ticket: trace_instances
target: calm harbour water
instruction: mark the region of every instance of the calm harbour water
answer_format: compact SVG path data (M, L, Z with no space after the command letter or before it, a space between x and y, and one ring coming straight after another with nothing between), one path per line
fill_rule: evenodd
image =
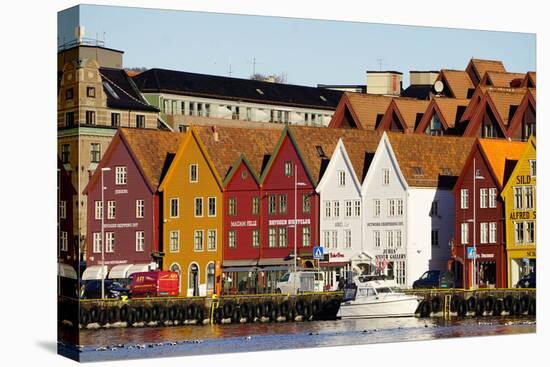
M445 338L531 333L536 331L535 317L510 318L502 317L460 318L447 321L442 319L392 318L280 323L265 323L141 328L128 328L89 330L81 330L81 361L94 361L141 358L211 354L297 348L305 348L436 339ZM68 348L60 344L61 349Z

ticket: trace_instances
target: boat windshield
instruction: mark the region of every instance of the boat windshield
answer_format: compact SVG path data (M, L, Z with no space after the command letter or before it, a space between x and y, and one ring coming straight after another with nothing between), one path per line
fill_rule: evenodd
M391 293L393 292L392 288L388 287L379 287L381 288L376 288L376 290L378 294Z
M375 296L376 294L374 290L374 288L360 288L358 291L358 296L364 297Z

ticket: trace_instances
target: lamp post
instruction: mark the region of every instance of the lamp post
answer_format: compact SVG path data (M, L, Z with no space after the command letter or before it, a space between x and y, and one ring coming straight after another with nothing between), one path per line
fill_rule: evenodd
M295 176L294 185L294 266L293 289L293 293L296 294L296 281L297 261L297 186L306 186L306 184L302 182L297 182L297 166L295 163L294 168L294 178Z
M472 281L472 288L477 289L477 259L476 236L477 224L476 219L476 197L477 193L476 188L476 179L484 179L484 177L477 174L475 159L475 156L473 159L473 242L474 256L473 260Z
M102 167L101 170L101 200L102 204L101 227L101 298L104 299L105 297L105 269L104 259L105 247L105 243L104 222L105 213L104 196L104 192L105 188L104 183L104 172L112 170L108 167Z

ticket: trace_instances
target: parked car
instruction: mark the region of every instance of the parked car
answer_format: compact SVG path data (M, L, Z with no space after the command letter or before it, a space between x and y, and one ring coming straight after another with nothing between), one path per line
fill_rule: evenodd
M80 297L87 299L101 299L102 280L88 280L83 282ZM119 298L129 295L129 290L123 286L118 282L108 279L104 279L104 292L105 298Z
M413 282L413 289L424 288L454 288L454 277L453 273L444 271L434 270L429 270L424 273L421 277Z
M310 271L298 271L296 272L289 272L283 275L280 280L276 284L276 293L297 294L301 292L322 292L324 288L324 275L322 272Z
M149 272L141 272L133 273L131 277L130 288L130 295L133 297L151 297L174 296L178 296L179 292L179 275L177 272L165 271L153 271Z
M535 272L533 272L523 276L518 282L516 285L517 288L536 288L536 276Z

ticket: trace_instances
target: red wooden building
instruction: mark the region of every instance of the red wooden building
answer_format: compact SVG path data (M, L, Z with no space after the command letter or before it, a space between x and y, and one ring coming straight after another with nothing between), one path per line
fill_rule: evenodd
M58 276L74 280L78 279L79 252L78 243L79 245L78 237L74 237L74 221L73 202L76 196L76 190L72 184L70 176L64 168L60 159L58 159L57 171L58 187L57 197L58 199L58 213L57 217L58 223L58 246L57 250L58 256Z
M466 288L474 287L473 260L468 258L468 248L476 247L476 279L477 287L506 287L507 283L505 220L504 204L500 196L501 191L524 147L524 143L513 142L499 139L478 139L474 145L453 190L456 204L455 227L450 270L454 271L458 282Z
M123 278L133 271L146 271L151 263L158 260L160 235L159 226L159 200L157 189L163 175L166 171L171 154L175 153L184 134L142 129L125 129L118 131L108 148L84 191L88 201L87 258L87 268L83 278L101 278L102 242L105 242L104 263L110 271L119 264L116 276L110 273L110 277ZM102 215L104 219L104 241L102 241ZM102 172L104 181L103 201L101 181Z

